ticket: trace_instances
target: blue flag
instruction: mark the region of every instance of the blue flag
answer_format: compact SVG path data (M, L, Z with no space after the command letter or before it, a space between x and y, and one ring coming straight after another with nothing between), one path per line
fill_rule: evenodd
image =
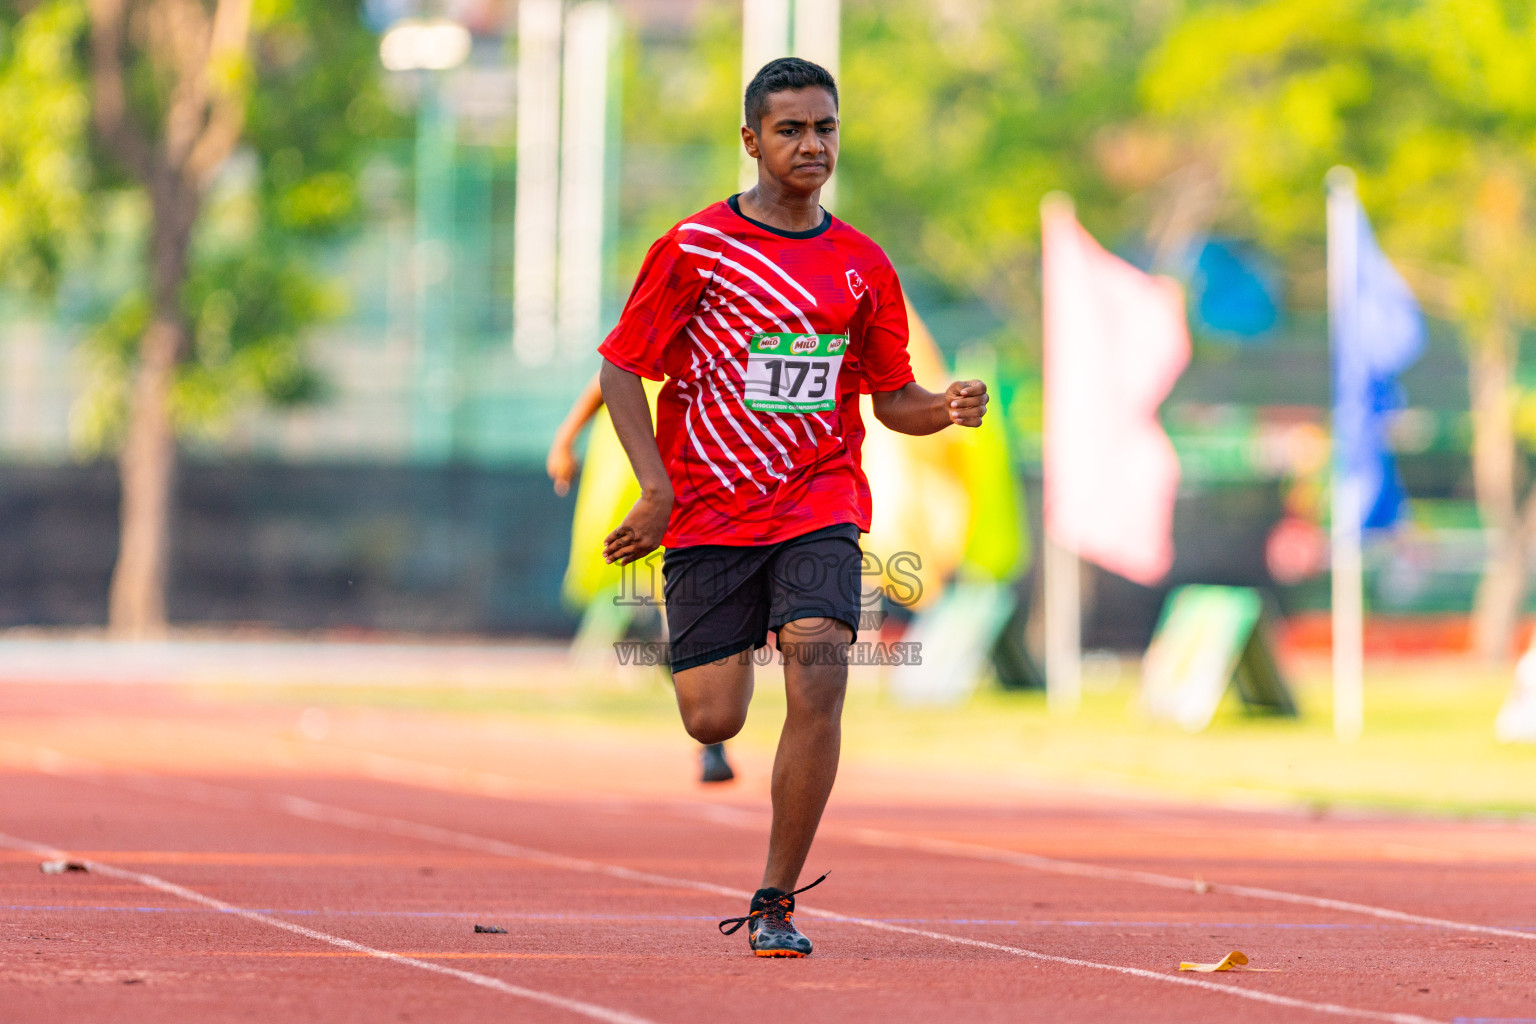
M1196 295L1195 310L1200 324L1216 335L1216 340L1241 343L1260 341L1264 335L1276 326L1279 311L1274 289L1268 274L1250 249L1235 239L1208 238L1200 248L1191 286Z
M1362 528L1371 529L1391 526L1401 518L1406 497L1387 438L1391 414L1404 406L1404 396L1396 377L1418 359L1425 346L1425 328L1419 305L1407 284L1379 248L1364 212L1351 192L1354 260L1354 273L1340 280L1331 320L1334 368L1334 453L1336 472L1352 477L1358 484Z

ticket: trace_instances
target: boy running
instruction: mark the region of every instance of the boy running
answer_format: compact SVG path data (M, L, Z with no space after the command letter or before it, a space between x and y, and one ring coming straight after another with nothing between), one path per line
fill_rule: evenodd
M792 921L798 881L837 771L848 645L855 640L860 610L860 533L870 525L870 492L858 459L864 432L858 395L872 393L875 416L888 428L913 435L981 423L989 399L981 381L957 382L938 395L915 384L908 360L906 308L894 269L878 246L819 207L820 190L835 168L839 129L837 87L825 68L785 57L762 67L745 92L742 141L759 168L757 185L684 220L651 246L618 325L600 347L602 397L641 487L641 499L605 541L604 558L627 565L665 544L663 571L673 676L684 727L701 744L727 741L744 725L753 688L753 652L777 632L788 706L772 776L772 820L766 869L747 916L720 923L727 935L746 923L750 948L759 956L802 957L813 947ZM654 432L640 377L664 380Z

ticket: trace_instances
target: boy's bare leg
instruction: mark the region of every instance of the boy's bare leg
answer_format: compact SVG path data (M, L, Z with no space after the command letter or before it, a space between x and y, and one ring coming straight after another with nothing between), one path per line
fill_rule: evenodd
M753 672L752 651L748 650L719 661L698 666L675 673L673 679L676 697L685 728L692 737L702 744L719 743L734 737L744 725L753 690Z
M785 625L779 632L780 649L785 651L786 717L777 751L772 780L773 816L763 886L792 891L806 860L836 776L840 751L840 722L846 687L847 667L835 654L850 641L850 627L834 619L817 617L797 620Z
M791 648L784 664L787 710L774 765L772 784L773 816L763 886L788 892L794 888L807 857L835 778L840 754L841 716L846 688L847 668L834 654L850 640L850 628L838 620L817 617L788 622L779 633L780 646ZM686 730L701 743L723 742L735 736L744 724L753 690L753 665L750 651L674 674L675 691Z

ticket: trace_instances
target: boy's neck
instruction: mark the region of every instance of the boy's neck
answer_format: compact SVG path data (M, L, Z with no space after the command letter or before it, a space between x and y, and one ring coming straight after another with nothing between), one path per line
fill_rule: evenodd
M757 185L739 195L738 204L746 216L780 230L798 232L813 230L821 225L824 214L819 204L820 189L808 194L788 191L771 181L760 177Z

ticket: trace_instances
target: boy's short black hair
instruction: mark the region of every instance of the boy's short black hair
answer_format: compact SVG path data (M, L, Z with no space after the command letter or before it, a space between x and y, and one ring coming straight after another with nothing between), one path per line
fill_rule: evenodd
M834 102L834 109L838 104L838 92L834 78L826 69L812 62L791 56L772 60L759 70L746 89L744 100L744 112L747 125L755 131L760 131L763 117L767 110L767 97L774 93L816 87L828 90Z

